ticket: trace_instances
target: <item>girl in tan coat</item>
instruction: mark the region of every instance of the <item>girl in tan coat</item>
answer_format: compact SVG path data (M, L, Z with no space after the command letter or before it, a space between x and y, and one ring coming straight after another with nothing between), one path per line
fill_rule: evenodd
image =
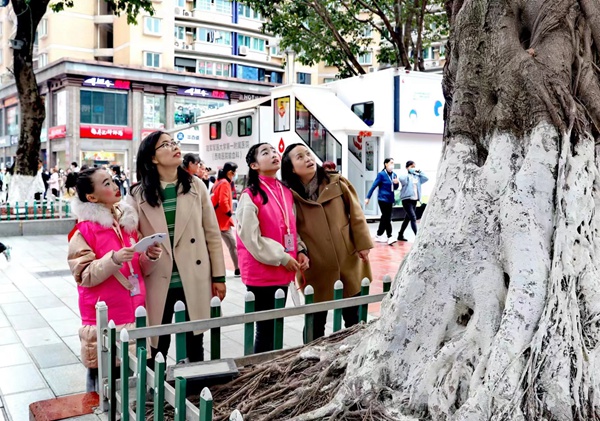
M348 180L337 174L327 174L323 168L317 164L315 158L307 147L299 143L288 146L283 154L281 171L283 182L293 191L296 208L297 230L305 245L310 259L310 267L305 273L306 284L314 286L315 294L315 302L333 300L333 285L338 279L344 283L344 298L360 295L361 280L366 277L372 280L371 270L368 258L369 252L373 245L365 217L355 190ZM343 316L346 328L358 323L358 307L343 309ZM327 312L315 314L315 338L324 335Z
M137 156L138 185L134 186L127 200L139 213L139 230L144 237L156 233L168 233L168 238L162 245L165 251L151 272L143 274L146 282L148 323L154 325L171 323L176 301L181 300L186 306L186 321L210 318L210 300L214 296L224 299L226 291L225 284L225 265L219 228L206 186L197 178L192 176L181 167L182 158L178 143L168 134L158 131L147 136L140 145ZM187 355L190 361L201 361L203 357L203 336L201 332L189 332L186 341ZM159 351L166 356L170 345L170 335L150 339L153 359Z

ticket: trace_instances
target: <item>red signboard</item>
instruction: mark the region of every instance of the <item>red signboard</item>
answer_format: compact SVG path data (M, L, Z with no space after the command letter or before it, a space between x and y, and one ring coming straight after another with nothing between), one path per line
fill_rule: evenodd
M54 139L65 138L66 136L66 128L65 124L60 126L50 127L48 131L48 137L50 140Z
M80 125L80 137L83 138L109 139L124 140L132 140L133 136L133 132L132 128L123 126L110 126L88 125Z

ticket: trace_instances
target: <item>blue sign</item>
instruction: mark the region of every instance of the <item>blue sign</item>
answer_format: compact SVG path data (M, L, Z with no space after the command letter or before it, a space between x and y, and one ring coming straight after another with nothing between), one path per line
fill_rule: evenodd
M178 132L177 135L177 140L182 141L184 138L184 134L182 132Z

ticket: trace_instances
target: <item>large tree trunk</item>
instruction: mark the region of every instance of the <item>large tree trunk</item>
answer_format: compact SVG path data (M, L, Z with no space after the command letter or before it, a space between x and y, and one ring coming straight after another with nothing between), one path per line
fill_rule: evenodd
M365 331L348 339L347 346L315 347L316 352L304 351L296 357L332 360L332 366L347 362L341 383L319 389L319 393L330 395L329 403L307 412L294 409L277 419L357 419L375 412L374 419L401 419L405 416L422 420L600 420L600 365L597 358L600 335L600 196L599 151L600 93L597 62L600 37L600 2L590 0L459 0L448 4L452 27L444 78L446 126L443 155L434 191L414 247L402 264L388 299L383 302L381 318ZM291 395L297 408L305 408L302 396Z
M33 68L33 46L37 27L48 6L49 0L11 0L14 12L17 17L17 30L15 40L19 45L13 46L13 67L20 105L20 133L16 161L16 172L21 175L32 176L37 173L40 148L40 139L42 127L45 117L45 110L44 103L39 93L38 87Z

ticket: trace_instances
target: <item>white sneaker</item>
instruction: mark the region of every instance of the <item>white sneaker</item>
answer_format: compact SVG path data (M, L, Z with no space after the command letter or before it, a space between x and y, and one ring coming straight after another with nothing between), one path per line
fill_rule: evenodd
M376 234L375 239L376 242L385 243L387 242L387 238L383 235L379 236L377 235Z
M387 243L388 245L392 245L396 242L398 241L393 237L391 237L387 239Z

